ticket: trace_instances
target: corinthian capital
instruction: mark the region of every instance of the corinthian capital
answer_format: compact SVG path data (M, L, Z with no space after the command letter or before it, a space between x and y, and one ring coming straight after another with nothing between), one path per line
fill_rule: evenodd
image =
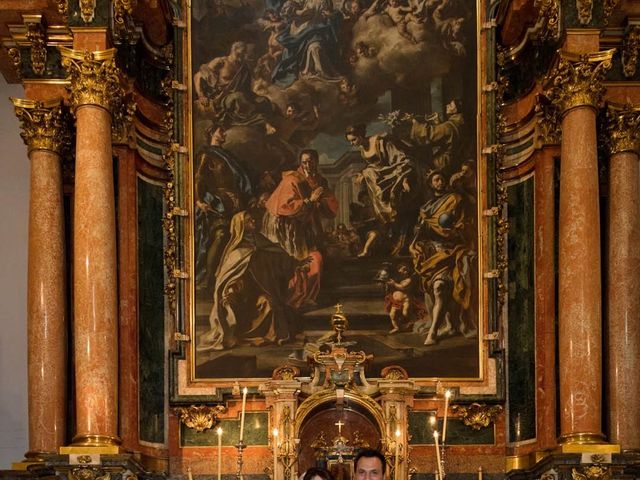
M608 103L606 112L605 139L610 155L625 152L639 152L639 144L638 137L640 126L640 106L627 104L623 105L620 104Z
M17 116L21 125L21 136L28 148L29 152L36 150L48 150L61 155L70 145L71 132L69 126L69 117L60 100L45 102L11 98Z
M611 68L614 49L592 54L577 54L561 52L558 64L545 80L545 96L557 105L562 114L573 108L581 106L590 106L596 108L601 106L605 89L602 83L606 73Z
M94 105L102 107L111 112L121 103L123 92L120 82L119 70L115 63L116 48L95 52L75 50L63 47L59 47L62 57L62 65L70 73L71 87L71 100L74 110L83 105Z

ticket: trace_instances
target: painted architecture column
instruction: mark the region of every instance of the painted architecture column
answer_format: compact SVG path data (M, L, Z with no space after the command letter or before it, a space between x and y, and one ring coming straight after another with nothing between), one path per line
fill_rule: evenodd
M562 52L557 66L548 80L546 94L557 106L562 117L561 168L560 189L559 230L559 369L561 428L560 443L600 443L604 441L601 422L602 396L602 340L599 190L597 157L596 110L601 104L604 91L602 80L607 70L611 68L612 51L591 54L575 54Z
M122 100L118 69L115 64L115 49L91 52L61 48L63 66L71 73L71 103L75 111L77 129L73 235L74 241L74 337L76 400L76 433L72 444L78 446L117 446L120 442L118 435L118 333L115 205L112 150L112 114Z
M66 429L67 349L65 290L65 263L64 220L61 154L69 147L70 135L68 127L68 115L60 100L40 102L12 98L15 111L21 123L21 135L27 146L30 163L30 187L27 303L29 451L26 455L27 460L37 460L41 453L54 453L65 443Z
M640 408L640 378L638 371L640 352L640 258L640 205L638 139L640 120L640 110L627 106L609 105L607 111L607 135L610 157L608 242L607 297L608 360L609 440L625 450L640 450L640 429L634 420Z

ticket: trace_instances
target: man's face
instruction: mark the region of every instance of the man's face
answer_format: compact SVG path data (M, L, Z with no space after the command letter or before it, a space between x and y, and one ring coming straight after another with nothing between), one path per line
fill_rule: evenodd
M355 480L383 480L383 468L381 460L376 457L361 457L358 462L355 469Z
M238 43L233 45L231 51L231 55L238 60L244 60L246 56L246 45L245 45L241 43Z
M224 129L220 127L213 132L212 139L212 144L217 145L222 145L226 140L226 133Z
M446 113L450 115L456 113L457 113L457 107L455 101L450 101L446 106Z
M306 176L314 175L317 171L317 163L315 159L309 154L304 153L306 154L302 154L300 162L304 172Z
M250 232L255 232L257 229L257 220L253 217L252 216L248 216L245 220L245 231Z
M285 113L288 118L293 118L296 114L297 112L295 106L291 105L289 105L288 107L287 105L286 111Z
M436 174L432 176L431 181L431 185L435 192L439 193L443 191L445 186L445 182L443 176L439 174Z

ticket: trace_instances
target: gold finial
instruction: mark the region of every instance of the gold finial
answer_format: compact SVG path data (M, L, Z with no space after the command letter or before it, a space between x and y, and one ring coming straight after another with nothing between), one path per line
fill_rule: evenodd
M337 344L342 344L342 333L348 329L348 321L343 311L343 306L341 303L337 303L335 307L336 310L331 319L331 324L333 329L336 333L337 337Z

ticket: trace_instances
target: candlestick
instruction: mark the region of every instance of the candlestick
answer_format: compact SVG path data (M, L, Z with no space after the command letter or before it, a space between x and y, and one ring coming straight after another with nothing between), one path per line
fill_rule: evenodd
M243 459L243 449L247 447L246 446L241 439L238 444L236 446L238 452L237 453L237 468L236 479L238 480L242 480L243 476L242 477Z
M449 402L451 395L451 393L448 389L445 393L444 417L443 423L442 442L443 446L444 445L446 441L447 422L448 410Z
M278 433L279 433L277 428L274 428L273 431L273 480L276 480L277 463L278 437Z
M395 480L399 480L400 479L398 471L399 463L399 457L400 437L401 432L398 428L395 433L396 440L395 443L395 461L394 470Z
M246 386L243 390L243 391L241 415L240 436L239 434L240 443L242 443L244 436L245 415L246 407L246 399L248 391L247 387Z
M439 439L439 435L437 431L436 430L433 434L434 437L436 454L438 472L439 474L440 480L444 480L444 478L442 468L439 443L438 437Z
M483 470L481 466L479 467L478 468L478 480L483 480Z
M217 427L218 442L218 446L217 451L218 455L217 472L217 476L218 480L221 480L222 464L222 435L223 431L221 427Z

